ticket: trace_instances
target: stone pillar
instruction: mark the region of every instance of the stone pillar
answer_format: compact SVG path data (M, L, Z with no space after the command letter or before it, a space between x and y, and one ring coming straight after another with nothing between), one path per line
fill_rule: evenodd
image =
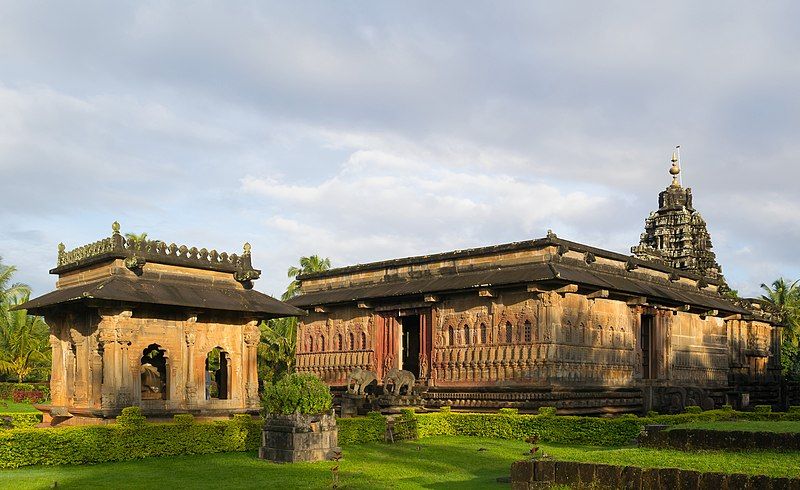
M185 328L184 334L186 347L186 368L184 376L185 382L185 396L187 408L197 408L199 404L197 380L195 374L195 349L196 335L194 331L194 327L191 322ZM205 397L205 387L203 384L200 396ZM203 383L206 381L203 377Z
M70 331L70 337L75 348L74 363L75 363L74 380L74 396L73 405L82 407L88 405L89 369L89 353L87 343L87 338L72 324Z
M52 355L51 374L50 387L52 404L55 406L64 406L68 405L66 385L66 362L64 352L64 342L59 339L56 335L51 333L50 338L50 342ZM53 331L53 326L50 330Z
M258 327L258 321L251 321L245 328L243 339L243 365L245 377L244 396L244 400L246 408L258 408L260 404L258 394L257 350L260 339L260 331Z

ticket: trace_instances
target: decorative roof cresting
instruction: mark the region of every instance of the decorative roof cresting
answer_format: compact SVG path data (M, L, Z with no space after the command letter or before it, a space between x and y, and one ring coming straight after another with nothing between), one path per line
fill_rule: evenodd
M126 258L126 265L133 270L140 269L148 261L200 268L233 272L236 280L248 285L251 281L259 278L260 272L251 266L251 245L245 242L242 255L232 254L183 245L167 244L160 240L146 240L126 239L120 232L120 224L115 221L112 225L112 233L110 237L66 251L64 243L58 244L57 268L80 264L93 258L107 257Z

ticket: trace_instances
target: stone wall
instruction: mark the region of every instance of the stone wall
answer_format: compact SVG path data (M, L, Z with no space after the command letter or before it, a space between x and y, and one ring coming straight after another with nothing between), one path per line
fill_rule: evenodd
M671 468L645 468L587 463L545 460L530 461L530 460L514 462L511 468L511 489L522 490L550 488L552 484L578 488L607 489L630 488L649 490L669 489L674 490L717 489L742 490L757 488L800 488L800 479L780 478L756 475L713 473L703 473L695 471Z

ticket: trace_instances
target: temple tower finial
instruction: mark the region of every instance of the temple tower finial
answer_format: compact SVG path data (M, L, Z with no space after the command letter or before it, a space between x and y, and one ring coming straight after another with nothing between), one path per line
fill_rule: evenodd
M680 183L678 177L681 171L679 164L677 149L679 146L673 152L671 160L672 164L668 172L673 176L672 186L680 187Z

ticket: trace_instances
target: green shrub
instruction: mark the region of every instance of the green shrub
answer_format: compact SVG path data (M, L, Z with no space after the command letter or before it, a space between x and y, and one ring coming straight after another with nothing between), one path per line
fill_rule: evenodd
M191 425L194 421L194 416L191 414L175 414L173 418L174 423L181 425Z
M721 408L721 410L726 411L733 411L733 406L730 404L724 404Z
M538 434L542 442L573 443L592 445L621 445L628 444L637 437L643 426L643 420L635 417L612 418L541 415L511 415L468 413L440 413L417 414L419 438L441 435L460 435L523 440L534 434Z
M188 454L203 454L234 451L251 451L258 448L263 421L246 416L231 420L189 424L161 423L143 423L135 430L116 424L97 426L82 426L46 429L14 429L0 432L0 467L9 468L32 465L89 464Z
M300 374L294 373L284 377L276 383L267 385L264 391L263 400L263 406L266 413L287 415L295 413L308 414L319 414L329 412L332 407L332 398L328 386L313 374L306 373Z
M393 426L393 438L395 441L400 440L409 440L418 439L418 421L413 409L401 409L401 413L400 416L395 418Z
M133 406L129 407L123 408L120 414L116 419L117 425L122 428L138 428L146 422L146 418L142 413L141 408L137 406Z
M787 413L792 414L800 414L800 406L790 406Z
M694 405L690 405L685 407L685 413L690 414L698 414L703 412L702 408L700 406Z
M773 408L769 405L755 405L753 411L757 413L771 413Z
M39 403L45 400L41 398L49 399L50 392L48 383L20 383L0 382L0 400L13 400L15 391L32 391L41 392L42 396L41 397L37 396L35 403Z
M338 441L340 445L358 444L370 442L381 442L385 440L385 436L387 423L386 418L378 412L370 412L366 417L346 418L337 419L338 433Z
M4 413L0 412L0 419L2 422L0 428L32 428L43 421L43 417L41 413L24 413L14 412Z
M506 415L517 415L519 412L519 410L515 408L500 408L498 412L499 414Z
M539 416L555 416L556 414L556 407L539 407L538 412Z
M443 406L439 408L439 410L440 412L449 413L451 412L451 406Z

